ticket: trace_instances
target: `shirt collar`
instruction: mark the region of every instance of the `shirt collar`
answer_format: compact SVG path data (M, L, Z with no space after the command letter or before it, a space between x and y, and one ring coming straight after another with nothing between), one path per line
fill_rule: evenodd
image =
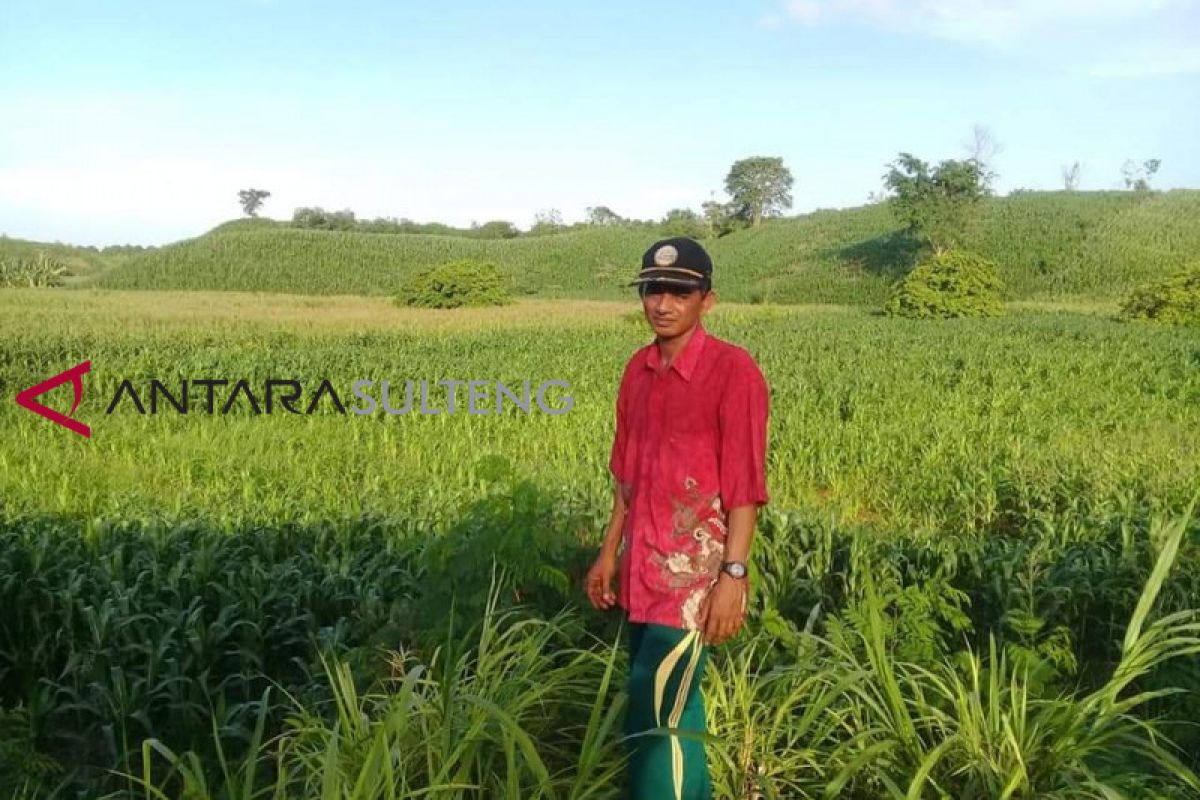
M682 352L678 353L673 360L671 365L685 381L690 381L702 349L707 338L707 334L702 324L698 322ZM658 370L661 362L660 349L656 340L651 345L646 362L646 367Z

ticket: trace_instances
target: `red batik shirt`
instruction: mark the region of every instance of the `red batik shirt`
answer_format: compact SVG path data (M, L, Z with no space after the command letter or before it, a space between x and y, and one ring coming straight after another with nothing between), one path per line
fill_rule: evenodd
M682 629L699 630L698 612L702 600L718 579L725 548L728 510L742 505L766 503L765 458L769 399L766 381L751 355L745 349L714 337L698 323L686 345L663 372L658 345L654 342L636 351L624 370L616 406L616 431L609 466L622 491L627 509L620 548L618 602L628 613L630 622L651 622Z

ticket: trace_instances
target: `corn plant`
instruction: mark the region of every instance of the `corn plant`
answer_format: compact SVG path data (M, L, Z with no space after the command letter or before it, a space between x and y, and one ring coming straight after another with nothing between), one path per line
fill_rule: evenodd
M67 266L57 259L43 252L39 252L31 258L11 257L0 259L0 288L33 287L45 287L62 286L63 276L67 274Z

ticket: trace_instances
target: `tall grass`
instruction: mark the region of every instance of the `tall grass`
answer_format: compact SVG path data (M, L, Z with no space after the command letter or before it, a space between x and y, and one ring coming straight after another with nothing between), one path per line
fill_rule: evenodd
M1017 665L994 634L981 652L969 646L923 662L900 661L886 621L888 602L867 575L856 611L824 635L807 630L796 662L768 667L763 651L771 646L762 630L717 653L703 683L711 731L706 737L717 796L734 798L851 797L1057 798L1180 797L1200 790L1200 781L1155 720L1140 713L1149 701L1196 688L1179 686L1149 690L1142 686L1157 666L1200 655L1200 608L1154 613L1189 528L1189 513L1154 528L1160 546L1127 625L1118 663L1097 687L1068 689ZM324 663L332 698L327 707L298 707L276 739L263 741L261 718L244 761L232 772L222 757L215 785L193 753L179 756L155 740L145 743L139 782L148 797L166 798L171 785L193 798L313 797L330 798L599 798L619 796L624 762L619 720L626 699L620 687L627 665L617 640L576 649L559 642L573 628L568 611L543 620L524 618L501 609L495 577L480 624L429 654L393 653L390 675L364 694L347 663Z
M162 531L130 529L82 542L78 528L49 520L12 526L0 543L0 601L15 612L0 622L0 688L4 704L24 703L33 751L54 757L37 773L22 757L15 780L101 787L115 796L145 795L145 782L169 796L245 797L271 789L289 797L318 796L331 781L346 791L398 792L441 786L445 796L603 797L619 783L619 709L626 668L619 619L584 610L577 587L594 549L580 542L572 552L497 552L491 576L480 586L471 540L450 533L434 540L420 528L321 527L227 532L195 525ZM848 530L786 515L766 515L754 564L756 590L747 629L734 645L716 650L704 686L713 733L710 763L725 797L818 796L843 789L856 798L908 792L918 778L958 796L981 796L1020 775L1021 796L1068 789L1087 769L1117 786L1136 780L1168 786L1168 772L1195 768L1196 731L1185 725L1197 708L1195 525L1154 522L1127 546L1116 529L1095 541L1116 552L1128 547L1126 568L1094 581L1090 606L1037 609L1087 671L1075 672L1039 652L1005 622L1026 600L991 585L992 575L1025 571L1032 554L997 538L931 543L893 531L885 543L871 529ZM483 536L511 525L502 502L482 502L459 529ZM1164 750L1131 762L1114 756L1169 737L1190 743L1192 755ZM543 509L526 518L551 521L550 535L572 542L574 524ZM980 618L965 627L944 607L955 594L965 597ZM566 590L539 589L539 563L571 576ZM452 626L431 626L444 585L458 587L440 613ZM1111 620L1124 619L1113 642L1087 640ZM444 540L458 556L426 560L421 553ZM569 498L540 495L537 503L570 505ZM1046 589L1072 590L1059 572Z
M1105 798L1200 790L1200 780L1153 721L1137 713L1150 701L1172 694L1196 691L1194 686L1149 690L1138 686L1161 664L1200 655L1200 608L1185 608L1149 619L1187 532L1195 504L1194 498L1185 515L1164 526L1159 521L1151 535L1161 539L1159 552L1127 626L1119 661L1103 684L1087 692L1061 692L1043 676L1034 677L1028 664L1017 668L993 635L983 655L969 648L930 666L894 660L884 637L883 609L868 579L865 606L866 625L855 631L856 643L833 642L833 654L847 670L859 668L864 650L866 679L850 688L851 706L845 723L854 733L843 756L846 765L825 791L835 797L847 787L864 784L892 798L916 798L928 796L1006 798L1018 797Z
M624 762L621 744L614 735L625 697L615 681L620 654L618 646L578 648L569 643L573 631L563 612L549 619L520 618L498 607L501 581L493 580L486 611L476 626L423 658L418 653L394 652L390 657L391 675L365 694L346 662L323 661L331 695L328 706L298 707L273 741L263 741L261 723L239 768L230 772L223 761L217 785L209 785L205 769L192 752L178 755L159 741L146 742L139 782L148 797L166 798L169 786L195 798L310 797L362 800L412 798L571 798L610 797ZM254 781L260 761L274 773L273 785L259 786Z

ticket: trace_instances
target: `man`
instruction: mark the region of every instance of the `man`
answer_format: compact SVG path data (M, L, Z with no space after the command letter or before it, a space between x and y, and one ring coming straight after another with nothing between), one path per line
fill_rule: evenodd
M628 796L634 800L702 800L713 796L702 741L673 735L637 735L661 726L700 732L707 728L700 684L710 646L723 643L742 627L749 593L746 565L760 504L766 503L765 466L768 390L761 371L748 351L708 334L700 318L714 306L711 258L696 241L680 237L658 241L645 252L636 285L656 340L636 352L625 367L616 404L616 432L609 465L616 482L612 514L599 554L586 579L591 605L605 610L617 603L628 613L630 658L629 705L624 727L629 745ZM611 591L612 578L618 577L619 595Z

